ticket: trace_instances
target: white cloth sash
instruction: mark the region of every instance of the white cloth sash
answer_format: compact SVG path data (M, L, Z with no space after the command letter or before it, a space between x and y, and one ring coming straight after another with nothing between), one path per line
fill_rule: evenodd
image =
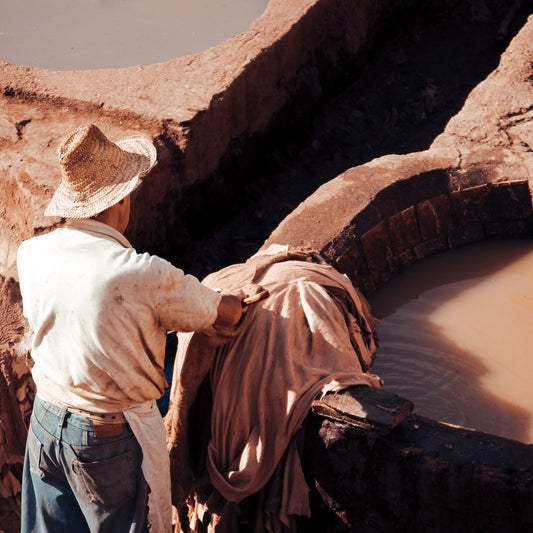
M171 497L170 464L166 446L166 433L163 421L154 399L134 406L124 411L124 415L143 452L142 470L146 481L150 489L148 505L148 521L151 527L150 531L154 533L170 533L172 529L172 512Z

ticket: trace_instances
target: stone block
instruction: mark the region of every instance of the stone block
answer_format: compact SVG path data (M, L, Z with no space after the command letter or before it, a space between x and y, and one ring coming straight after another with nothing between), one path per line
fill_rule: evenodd
M336 262L337 269L348 276L354 285L359 286L364 279L369 275L368 268L360 242L357 239L343 254L339 256Z
M454 227L477 225L490 220L489 201L489 185L485 184L452 192L449 194L453 224Z
M489 213L489 186L485 184L453 192L449 194L451 209L453 226L448 235L448 242L451 247L455 247L478 241L485 237L484 230L484 224L488 222L490 218Z
M367 435L383 435L388 433L410 414L413 408L413 402L379 389L375 389L365 386L354 386L340 392L326 395L323 399L313 401L312 411L324 417L350 425L359 429Z
M504 221L522 219L531 219L532 215L531 195L528 180L497 183L492 184L490 188L489 198L490 218L491 221Z
M446 236L453 224L452 220L450 200L447 194L443 194L421 202L416 205L416 210L421 238L422 243L440 242L446 244Z
M390 217L388 221L389 233L393 251L396 255L413 248L420 243L421 238L417 219L415 206L412 206Z
M375 284L379 284L387 281L396 270L393 253L386 223L382 222L361 236L361 242L369 273L367 282L369 281Z

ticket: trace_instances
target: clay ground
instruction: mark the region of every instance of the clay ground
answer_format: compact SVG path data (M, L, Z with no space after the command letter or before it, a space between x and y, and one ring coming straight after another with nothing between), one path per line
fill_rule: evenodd
M503 48L496 40L498 28L512 2L503 0L456 0L457 9L450 9L451 1L427 0L423 11L413 12L398 23L397 30L380 36L380 45L363 66L346 72L343 84L323 98L313 115L285 132L277 146L255 162L255 175L240 202L241 210L239 215L223 223L219 221L207 232L195 235L196 245L170 260L200 278L229 264L243 261L255 252L283 218L323 183L342 173L346 169L390 153L404 154L427 149L452 116L458 113L471 90L496 68ZM510 38L517 32L533 9L533 2L524 0L522 9L513 24ZM6 524L0 524L0 529L10 530Z
M438 134L442 132L450 118L458 113L471 90L498 66L500 56L509 41L497 41L498 30L512 3L498 0L470 0L457 2L455 10L436 0L425 3L425 9L407 14L395 30L380 36L378 45L363 67L346 73L342 86L330 94L325 95L314 116L284 134L282 142L255 165L258 174L246 191L239 215L223 223L217 222L211 231L195 237L197 244L179 257L171 258L177 265L200 278L229 264L243 261L257 250L281 220L318 187L347 169L386 154L404 154L427 149ZM533 2L524 1L510 28L509 39L520 29L533 9Z

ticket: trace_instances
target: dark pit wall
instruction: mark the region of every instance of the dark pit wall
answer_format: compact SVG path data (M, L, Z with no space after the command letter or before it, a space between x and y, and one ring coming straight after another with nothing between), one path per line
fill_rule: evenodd
M406 154L427 149L449 120L458 113L471 90L497 67L503 47L497 42L498 30L510 7L506 0L448 0L415 3L383 28L357 60L346 56L334 69L327 65L327 57L317 59L317 69L320 73L320 98L314 93L301 93L283 109L273 123L269 134L236 140L230 150L232 154L205 184L191 187L178 208L178 216L188 227L177 227L184 235L175 257L176 263L200 277L230 264L243 261L257 250L281 221L320 186L351 168L387 154ZM529 11L525 2L510 25L509 40L525 22Z
M362 435L356 428L311 413L305 428L305 448L302 462L311 491L310 496L312 515L310 519L301 519L298 533L428 533L500 533L504 532L529 533L533 530L533 513L531 507L533 496L533 447L486 434L452 427L415 415L409 416L388 435L374 439Z
M472 430L445 424L414 414L410 415L387 435L378 437L362 433L358 428L311 412L307 420L303 463L311 493L312 517L300 521L299 531L339 533L344 532L444 533L469 531L473 533L510 531L518 533L533 532L533 446ZM329 259L369 293L417 260L442 251L487 239L533 238L532 203L528 180L482 184L416 199L418 188L416 178L389 186L353 218L353 227L345 228L344 238L337 238L324 247ZM367 228L361 237L354 237L354 227ZM410 197L414 204L394 210ZM383 219L376 223L376 212L380 212ZM395 200L391 211L391 194Z
M196 236L196 247L188 248L186 259L198 275L247 259L270 234L267 242L313 245L368 294L415 261L429 255L483 239L531 238L532 234L531 196L527 179L480 184L474 175L455 187L448 168L437 169L382 187L370 201L354 207L348 224L328 237L314 239L313 217L295 216L274 231L278 222L291 213L319 185L341 174L346 169L387 153L406 153L427 148L451 116L458 111L468 92L496 66L499 51L494 50L493 65L457 98L449 115L436 127L431 123L443 102L420 98L423 88L431 89L432 85L417 86L417 97L410 101L404 92L397 106L388 99L400 93L402 60L399 54L392 70L400 79L392 80L390 65L382 58L380 78L366 79L366 84L354 85L342 105L336 99L332 106L337 112L315 118L313 127L299 139L284 139L286 149L270 151L271 159L256 159L256 173L265 175L265 189L256 191L261 200L240 197L242 213L232 222L218 225L214 215L211 233ZM533 531L533 454L531 446L443 424L412 414L386 437L369 438L350 426L311 413L306 425L304 466L311 490L312 518L301 522L299 532L372 532L524 532ZM412 129L392 122L391 109L406 110L402 103L415 108L417 113L403 115L404 124L413 122ZM457 18L477 2L458 2ZM412 65L410 74L423 77L424 62ZM462 42L465 55L477 41L471 36ZM464 84L450 65L449 78L459 85ZM443 82L437 87L443 96L450 93ZM334 208L325 208L325 215L334 218ZM365 96L365 106L350 114ZM436 57L426 50L427 62ZM383 86L391 89L384 100ZM423 49L426 43L418 39L417 46ZM499 25L492 19L493 31ZM271 208L278 218L269 216ZM420 118L425 111L428 121Z
M418 194L422 190L417 186L420 176L415 176L410 180L392 185L379 193L374 202L355 216L352 225L344 230L345 237L327 245L325 253L367 296L413 262L438 252L486 239L533 238L533 225L531 196L528 180L488 183L452 190L446 190L426 198L421 198L397 211L389 212L392 197L396 206ZM376 210L381 213L381 220L370 228ZM358 234L353 230L357 228L368 228L362 233ZM427 185L428 175L422 175Z
M256 159L257 173L265 172L265 189L257 191L261 199L246 205L247 198L240 197L242 213L230 224L212 225L212 235L197 235L197 250L190 248L185 259L191 261L192 271L202 274L248 258L268 237L267 242L316 245L332 263L368 294L415 261L432 254L483 239L531 238L531 197L527 180L479 182L476 175L467 176L458 188L450 178L450 168L440 167L383 187L368 203L353 207L351 220L337 233L314 240L313 217L300 216L301 223L276 225L319 185L342 173L345 169L387 153L408 153L428 147L447 122L441 115L441 125L429 124L442 105L441 101L428 113L435 101L421 99L422 90L432 85L417 86L417 97L410 101L404 92L398 106L383 97L382 87L390 88L387 99L401 93L400 60L392 70L400 78L393 83L390 66L383 60L381 76L356 87L341 105L334 99L335 115L315 117L314 125L301 140L285 139L286 149L270 151L272 160ZM531 503L533 496L533 455L531 446L442 424L412 414L387 437L369 438L351 427L311 413L306 426L304 465L311 490L313 517L302 521L299 531L310 532L471 532L532 531ZM412 129L393 122L392 109L405 110L404 104L416 108L416 113L403 115L404 125L412 120ZM448 119L459 110L468 92L495 67L495 63L455 101ZM472 34L462 44L465 53L477 42ZM422 62L410 72L422 77ZM350 114L363 97L368 97L363 107ZM442 95L450 94L443 82L438 88ZM450 79L461 86L452 66ZM334 217L334 209L327 208L325 216ZM279 218L271 218L267 210L272 209ZM474 2L457 3L473 7ZM426 51L428 61L435 57ZM425 42L416 42L423 49Z

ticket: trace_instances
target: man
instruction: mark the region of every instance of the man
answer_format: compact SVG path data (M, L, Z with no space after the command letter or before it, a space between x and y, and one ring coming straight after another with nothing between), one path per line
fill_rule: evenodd
M202 331L211 336L237 325L242 315L241 299L233 295L221 295L157 256L137 253L123 235L130 217L130 195L156 163L156 149L150 141L139 136L112 143L95 125L81 127L67 135L58 152L62 173L61 182L44 214L66 218L66 224L51 232L22 242L18 252L18 267L24 312L34 333L32 344L33 374L37 392L26 448L22 497L22 532L83 532L165 532L171 531L170 476L163 421L155 403L167 385L163 372L166 331Z

